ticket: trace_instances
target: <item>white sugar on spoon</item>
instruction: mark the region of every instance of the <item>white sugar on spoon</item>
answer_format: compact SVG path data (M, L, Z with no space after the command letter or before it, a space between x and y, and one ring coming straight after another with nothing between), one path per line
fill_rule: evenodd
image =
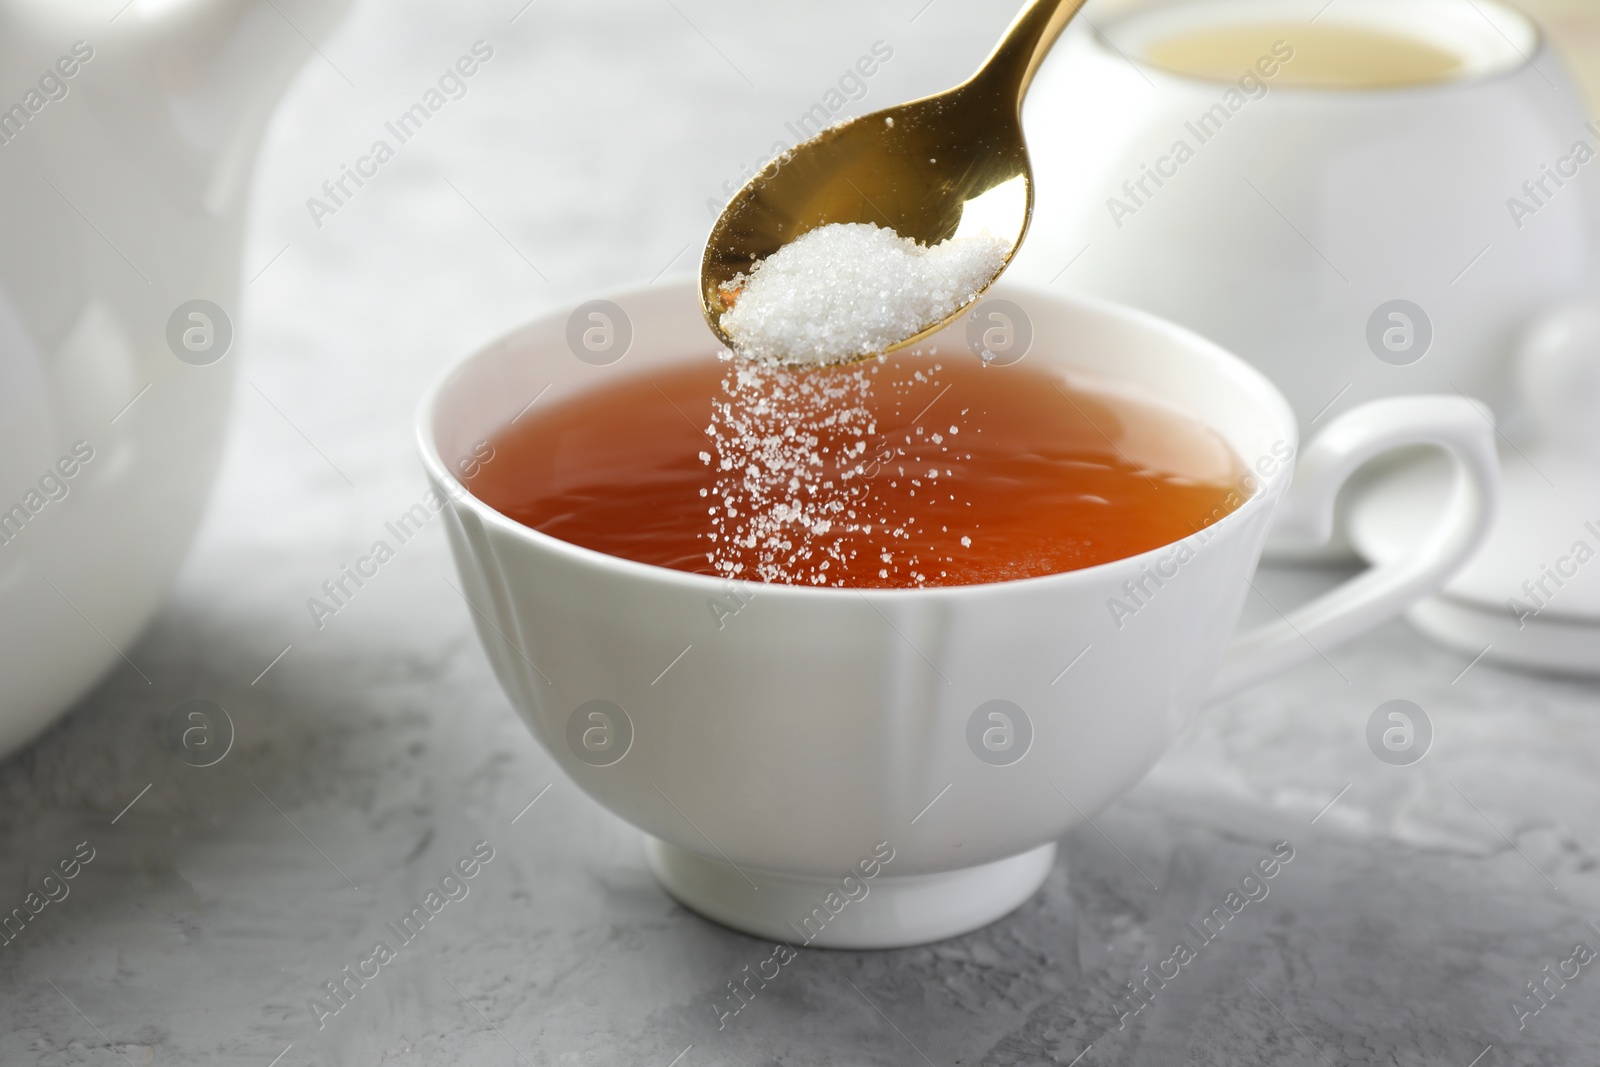
M841 361L892 352L915 344L953 322L999 274L1024 239L1033 210L1033 177L1020 118L1024 96L1050 47L1086 0L1029 0L979 71L956 88L832 125L776 159L738 191L714 224L702 255L698 296L706 323L722 344L777 359ZM798 309L799 300L753 290L751 304L734 320L745 319L742 343L725 326L743 274L752 285L765 273L776 276L788 255L801 256L800 239L828 241L833 227L853 228L869 217L890 228L882 246L864 239L862 261L887 266L892 275L849 289L850 255L830 272L795 269L796 282L829 300L831 308ZM952 248L923 254L953 257L933 278L953 295L915 304L904 282L925 283L906 259L884 261L894 234L940 249L947 238L957 238ZM907 324L888 331L887 324L898 319ZM1004 258L992 254L1002 241ZM985 231L1001 241L984 241Z
M721 316L720 325L738 353L749 358L792 365L818 365L848 362L884 351L945 320L976 299L1003 268L1012 243L985 231L974 237L952 238L930 248L872 223L834 223L811 230L721 287L733 306Z

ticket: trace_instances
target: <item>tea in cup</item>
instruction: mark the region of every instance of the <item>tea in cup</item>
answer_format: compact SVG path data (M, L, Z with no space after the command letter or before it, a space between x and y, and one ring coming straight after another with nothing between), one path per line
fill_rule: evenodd
M1028 899L1050 871L1058 838L1135 784L1207 698L1273 673L1382 622L1442 585L1474 551L1493 518L1497 475L1492 429L1481 406L1458 396L1391 398L1345 413L1302 450L1290 405L1261 374L1209 341L1139 311L1006 283L916 355L879 363L863 398L847 378L811 379L811 388L846 390L797 411L866 413L861 436L821 424L797 430L800 451L835 458L814 483L794 472L799 500L826 498L852 469L877 487L791 529L792 544L833 545L841 556L793 557L797 571L762 574L774 510L741 527L749 483L725 480L737 421L762 405L736 405L742 366L718 360L688 282L614 295L542 317L459 364L422 400L416 429L425 469L447 507L449 538L476 626L499 681L534 735L581 789L643 832L651 870L679 902L727 926L793 944L879 948L948 938L991 922ZM1311 542L1329 535L1334 499L1351 472L1377 455L1422 444L1442 450L1454 470L1454 488L1434 530L1407 552L1263 629L1230 638L1272 519ZM1078 562L1051 555L1052 531L1006 519L1006 494L973 473L1010 461L1030 441L1040 459L1026 490L1069 522L1102 507L1148 534L1163 513L1183 512L1184 524ZM988 514L1019 569L962 566L960 537L891 538L890 561L863 559L876 520L983 529ZM1071 502L1042 468L1051 461L1097 465L1110 497ZM726 533L735 544L681 538L695 512L702 531ZM1015 347L967 344L991 328L1008 332ZM942 374L942 390L924 410L914 387ZM861 527L834 541L825 520ZM967 446L980 428L996 441Z

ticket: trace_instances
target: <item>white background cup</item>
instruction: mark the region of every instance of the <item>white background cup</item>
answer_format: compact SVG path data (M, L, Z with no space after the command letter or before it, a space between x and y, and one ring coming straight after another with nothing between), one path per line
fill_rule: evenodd
M433 488L448 499L448 534L478 630L498 678L533 733L584 791L646 833L649 862L666 888L689 907L739 929L794 942L860 947L903 945L952 936L999 918L1031 895L1049 871L1057 837L1137 782L1208 695L1238 687L1378 624L1440 586L1475 549L1493 517L1496 481L1492 426L1481 406L1455 396L1380 400L1332 421L1300 456L1298 481L1288 493L1299 430L1284 398L1254 369L1198 336L1139 312L1002 283L993 294L1027 319L1034 339L1029 365L1130 385L1210 425L1252 469L1253 494L1238 509L1180 542L1129 559L1046 577L980 586L875 591L744 584L627 561L562 542L504 517L469 494L457 479L498 429L583 389L714 356L690 280L595 301L541 318L455 367L420 404L418 442ZM1281 526L1313 541L1328 536L1336 493L1354 468L1387 450L1424 443L1444 448L1455 470L1454 490L1434 529L1408 552L1262 630L1229 640L1275 510ZM623 358L604 363L568 344L574 311L600 337L630 336ZM970 358L961 321L933 340L946 358Z
M1196 330L1254 363L1284 391L1303 426L1379 396L1433 392L1482 397L1503 417L1512 413L1509 361L1517 337L1541 312L1584 288L1600 253L1600 125L1588 125L1578 94L1531 20L1493 0L1190 0L1100 23L1077 25L1041 69L1024 113L1038 185L1035 224L1010 274L1139 306ZM1370 24L1438 42L1466 58L1466 74L1453 81L1388 89L1323 89L1290 87L1270 55L1244 86L1173 75L1140 60L1145 44L1187 28L1255 20L1306 25Z

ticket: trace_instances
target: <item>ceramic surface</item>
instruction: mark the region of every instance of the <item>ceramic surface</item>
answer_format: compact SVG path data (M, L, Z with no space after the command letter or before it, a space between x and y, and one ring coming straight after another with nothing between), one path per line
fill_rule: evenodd
M993 585L870 592L732 583L605 556L546 536L503 517L468 494L455 477L483 457L482 441L530 408L618 376L713 355L690 286L674 285L615 295L610 314L632 339L623 360L594 366L568 338L588 304L541 318L463 363L421 404L418 441L435 491L447 498L451 542L490 662L527 725L584 791L656 839L734 871L706 879L708 898L687 902L724 917L774 908L785 892L759 893L760 878L836 878L880 844L896 856L884 882L974 868L1041 848L1138 781L1211 690L1233 690L1385 620L1443 584L1481 540L1493 515L1497 474L1491 424L1479 407L1459 397L1390 398L1336 419L1301 457L1296 491L1282 504L1280 526L1314 544L1330 535L1333 503L1347 477L1372 456L1428 441L1444 447L1457 473L1453 494L1415 550L1268 626L1228 642L1268 527L1288 487L1299 434L1285 401L1257 372L1199 337L1140 313L1016 286L997 289L1029 318L1035 341L1028 358L1056 369L1130 383L1214 427L1253 472L1254 495L1235 511L1173 546L1077 572ZM951 935L999 916L991 909L951 926L911 908L888 912L875 944L912 943ZM924 821L920 812L944 790L972 801ZM959 325L931 342L965 359ZM695 879L667 881L682 900ZM733 619L715 607L741 604Z
M346 2L294 5L295 25L268 0L214 0L181 4L105 2L48 4L14 0L0 7L0 197L7 206L0 220L0 505L0 756L20 745L73 703L107 669L118 663L165 593L199 522L220 457L234 377L239 264L245 203L258 140L278 95L310 50L305 39L331 24Z
M1381 396L1436 392L1482 397L1503 417L1512 412L1510 361L1515 338L1544 312L1594 278L1600 253L1600 138L1563 66L1530 19L1492 0L1197 0L1115 17L1067 36L1041 71L1024 113L1040 192L1034 228L1011 276L1073 288L1149 310L1205 334L1260 368L1286 394L1303 426ZM1327 90L1277 84L1282 58L1269 55L1232 85L1171 75L1139 61L1141 43L1188 24L1264 17L1276 22L1373 23L1448 43L1468 59L1464 75L1453 81L1397 89Z

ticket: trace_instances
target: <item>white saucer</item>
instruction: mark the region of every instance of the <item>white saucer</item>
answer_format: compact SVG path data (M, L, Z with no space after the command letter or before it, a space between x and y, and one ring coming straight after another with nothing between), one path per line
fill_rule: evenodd
M1499 521L1482 551L1439 595L1417 605L1407 617L1431 638L1468 655L1539 670L1600 676L1600 470L1564 453L1502 446L1503 479ZM1446 464L1436 456L1425 455L1394 463L1364 478L1362 486L1353 487L1346 515L1346 535L1362 557L1374 563L1390 560L1421 538L1442 507L1448 491Z

